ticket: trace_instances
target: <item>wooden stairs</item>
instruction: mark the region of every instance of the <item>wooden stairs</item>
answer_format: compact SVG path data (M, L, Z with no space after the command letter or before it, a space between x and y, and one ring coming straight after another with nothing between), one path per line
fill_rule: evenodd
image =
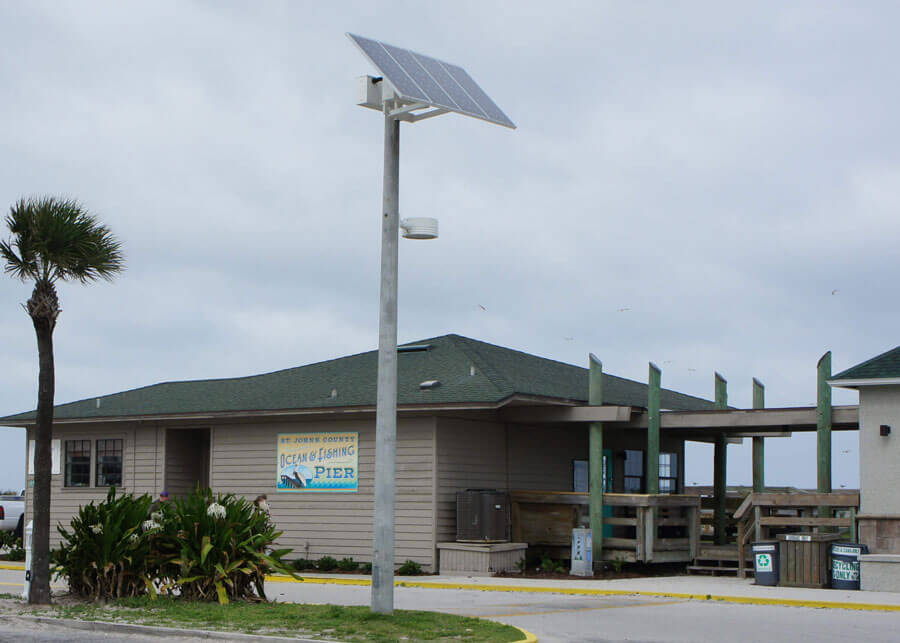
M738 544L724 545L703 545L699 546L699 552L692 565L687 566L688 574L731 575L738 576ZM745 556L744 575L753 574L753 560L749 547Z

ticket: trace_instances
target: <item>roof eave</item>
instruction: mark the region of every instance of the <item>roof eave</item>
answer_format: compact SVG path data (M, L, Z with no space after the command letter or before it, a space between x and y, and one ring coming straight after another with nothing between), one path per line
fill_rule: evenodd
M129 415L93 417L61 418L54 418L54 424L67 425L102 423L180 421L231 420L250 418L274 418L285 419L314 416L336 417L359 416L375 413L375 405L343 407L318 407L305 409L255 410L185 413ZM515 403L570 406L580 402L567 399L514 394L496 401L424 404L402 404L397 407L398 413L411 413L457 411L477 411L494 410ZM17 428L23 428L35 425L37 420L33 419L3 420L1 425Z
M862 378L834 379L828 380L828 385L845 388L854 388L872 386L883 386L900 385L900 377L889 377L887 378Z

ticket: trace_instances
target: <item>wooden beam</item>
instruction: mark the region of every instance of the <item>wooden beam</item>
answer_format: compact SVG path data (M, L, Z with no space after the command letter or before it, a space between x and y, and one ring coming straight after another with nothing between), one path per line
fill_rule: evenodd
M719 433L716 437L714 448L714 530L716 544L723 545L727 543L726 527L727 523L727 445L724 433ZM727 409L727 382L719 373L715 373L715 405L717 409Z
M698 411L662 411L660 415L662 431L693 431L711 434L721 431L731 434L739 434L756 431L815 431L817 427L817 407L798 407L792 408L741 409ZM858 430L858 405L832 407L832 429ZM633 417L623 428L646 428L648 423L646 412Z
M630 421L632 414L632 406L599 406L529 406L507 407L499 411L499 416L502 421L516 423L552 423L623 422Z
M764 475L764 460L765 438L762 436L753 436L752 456L753 488L754 492L763 492L765 488ZM760 409L764 408L765 387L758 379L753 378L752 383L753 387L752 400L753 409Z
M647 463L646 490L648 494L659 494L659 456L660 442L659 437L660 425L661 370L652 361L649 365L648 384L648 413L647 450L646 459Z
M603 537L603 424L599 422L591 422L589 429L589 482L590 504L590 524L592 532L592 559L595 565L602 561ZM589 354L589 404L593 406L600 406L603 402L603 382L602 363L595 355Z

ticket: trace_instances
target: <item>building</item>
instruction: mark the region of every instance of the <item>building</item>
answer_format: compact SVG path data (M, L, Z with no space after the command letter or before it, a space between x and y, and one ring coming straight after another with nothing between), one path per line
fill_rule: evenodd
M81 504L104 498L111 484L130 492L182 494L199 485L252 498L266 492L273 519L284 534L279 542L307 559L329 555L371 561L377 352L373 351L268 374L229 379L163 383L56 406L53 437L52 524L67 522ZM399 383L396 484L396 562L410 559L433 571L437 566L437 543L456 540L455 494L473 488L567 492L588 490L588 423L573 412L584 409L589 396L589 370L453 334L401 346L398 351ZM633 422L648 405L648 385L603 373L603 417L610 420L603 439L604 492L641 493L646 485L647 425ZM659 440L659 491L680 494L684 485L684 435L663 431ZM662 389L660 407L672 411L704 411L714 409L713 402ZM34 412L0 418L0 424L24 427L32 444ZM689 439L707 439L694 431Z
M869 554L861 557L861 581L863 589L900 591L900 496L897 492L900 487L900 381L900 346L837 374L829 380L830 385L859 390L860 511L857 517L860 543L868 545Z

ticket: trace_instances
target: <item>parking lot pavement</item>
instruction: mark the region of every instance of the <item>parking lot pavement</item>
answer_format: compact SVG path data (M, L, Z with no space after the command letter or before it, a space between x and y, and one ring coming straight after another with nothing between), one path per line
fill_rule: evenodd
M745 604L720 601L634 594L584 595L536 591L537 585L525 591L490 591L475 589L442 589L406 586L395 588L395 607L399 609L435 611L486 618L510 624L532 632L544 643L574 642L637 641L674 643L704 641L727 641L737 643L764 641L771 643L896 641L900 613L887 611L859 611L847 609L820 609L796 606ZM314 583L268 581L266 588L270 599L287 602L352 605L369 605L371 589L367 586L329 583L319 580ZM19 581L17 593L21 590L22 572L0 571L0 593L13 591L10 586ZM669 585L682 589L690 587L687 581L677 581ZM867 593L870 601L878 600L877 593ZM738 588L737 584L726 584L722 587Z

